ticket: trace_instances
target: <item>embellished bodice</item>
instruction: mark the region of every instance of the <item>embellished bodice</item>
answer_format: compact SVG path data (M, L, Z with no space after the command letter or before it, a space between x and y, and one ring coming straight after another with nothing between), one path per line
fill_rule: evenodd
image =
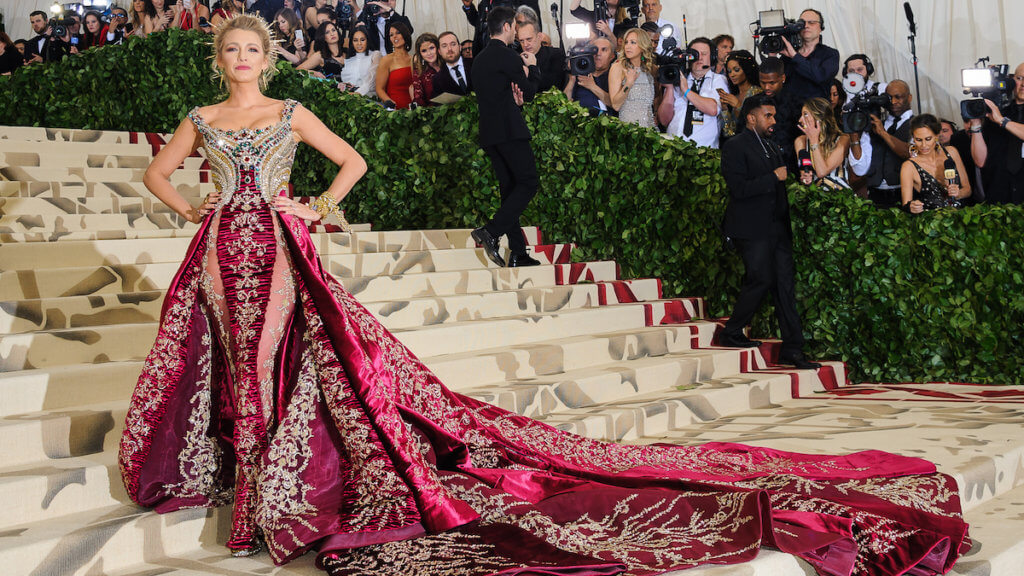
M270 203L288 184L297 144L294 139L291 124L292 115L297 102L289 99L285 101L280 121L269 127L258 129L222 130L209 125L200 115L198 107L192 109L188 116L196 126L203 138L203 145L211 170L213 183L222 196L217 209L229 204L237 191L246 184L255 185L245 189L257 190L264 201Z

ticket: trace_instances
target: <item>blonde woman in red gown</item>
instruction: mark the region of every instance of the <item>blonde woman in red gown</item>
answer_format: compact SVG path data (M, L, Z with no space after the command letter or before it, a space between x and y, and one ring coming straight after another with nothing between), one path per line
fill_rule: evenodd
M948 572L968 542L954 481L923 460L874 451L838 456L803 455L735 444L627 446L586 439L452 392L321 267L307 225L332 212L366 170L362 158L299 103L268 99L259 90L273 69L273 53L265 22L247 14L229 20L217 31L215 63L231 87L225 102L192 110L146 173L145 184L156 196L200 227L165 299L157 340L146 361L128 411L118 457L124 484L135 503L162 511L233 504L233 524L227 547L236 555L255 554L265 547L276 564L316 549L318 565L334 575L484 574L653 574L708 563L736 563L752 559L764 545L802 557L824 575L929 573ZM285 196L297 143L305 142L339 164L339 173L312 209ZM196 209L179 195L167 178L197 148L204 149L218 190Z

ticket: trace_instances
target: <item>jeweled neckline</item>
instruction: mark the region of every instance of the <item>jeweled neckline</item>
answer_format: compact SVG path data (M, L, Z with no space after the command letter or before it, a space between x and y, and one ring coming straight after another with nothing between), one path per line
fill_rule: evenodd
M278 128L282 125L286 124L290 121L289 105L289 101L285 100L285 105L282 111L280 120L274 124L261 128L254 128L244 127L237 129L228 130L212 126L204 119L196 107L195 115L206 127L224 136L232 136L246 134L259 135Z

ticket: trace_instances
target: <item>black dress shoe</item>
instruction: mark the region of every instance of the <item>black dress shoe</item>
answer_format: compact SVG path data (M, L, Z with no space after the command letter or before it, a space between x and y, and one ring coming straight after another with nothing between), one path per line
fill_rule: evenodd
M732 334L723 332L719 334L718 340L719 346L738 348L753 348L761 346L761 342L749 339L741 333L737 334Z
M472 231L471 236L485 251L485 253L490 260L499 266L504 267L506 264L499 251L499 239L495 237L488 231L482 227Z
M778 362L781 364L794 366L796 369L805 370L817 369L823 366L819 363L807 360L802 352L797 352L795 353L786 354L784 353L779 355Z
M541 262L533 258L526 252L519 254L514 254L509 257L508 266L512 267L539 266Z

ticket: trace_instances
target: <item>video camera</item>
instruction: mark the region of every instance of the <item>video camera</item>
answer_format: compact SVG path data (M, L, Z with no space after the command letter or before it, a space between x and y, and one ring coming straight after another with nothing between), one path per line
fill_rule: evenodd
M62 39L68 32L68 27L73 25L77 22L71 18L51 18L47 25L51 31L50 36L55 39Z
M961 102L961 114L964 120L982 119L989 113L989 109L983 99L987 99L995 103L997 107L1002 108L1010 103L1013 94L1014 84L1011 79L1008 65L1004 64L988 66L984 66L990 59L986 57L978 60L979 67L961 70L964 93L973 95L975 99L968 99Z
M784 10L760 11L754 36L760 38L758 46L762 54L776 54L782 52L784 48L783 38L788 40L794 49L799 49L803 42L801 33L805 26L804 20L791 20L785 18Z
M880 118L883 110L890 111L892 104L891 97L887 94L877 94L877 83L869 90L865 89L866 81L864 77L858 74L849 74L844 77L844 89L850 97L849 101L844 105L841 120L843 133L850 134L864 132L870 126L872 114Z
M598 51L596 46L586 44L591 34L589 25L582 23L572 23L565 26L565 36L576 43L570 50L568 57L568 63L570 74L577 76L586 76L596 73L596 56Z
M338 27L343 30L348 30L351 26L354 19L354 14L352 6L347 1L342 0L338 2L335 11L336 19ZM378 13L380 9L379 6L367 6L367 8L373 7L377 9Z
M699 53L692 48L684 49L678 47L671 25L666 25L659 30L659 34L663 37L662 44L662 52L656 55L656 63L658 67L657 82L664 85L674 86L679 84L680 78L691 71L693 63L699 59Z

